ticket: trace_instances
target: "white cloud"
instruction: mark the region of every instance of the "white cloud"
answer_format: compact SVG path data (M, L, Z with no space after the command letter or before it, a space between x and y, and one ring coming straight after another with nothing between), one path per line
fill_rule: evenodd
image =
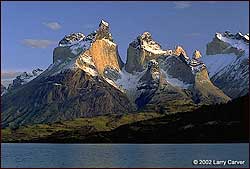
M53 30L57 30L61 29L62 26L57 22L49 22L45 23L45 22L42 24L49 28Z
M177 2L172 2L175 4L175 8L182 9L188 8L191 7L191 2L185 1L179 1Z
M22 39L22 44L23 44L30 47L35 48L46 48L52 45L56 45L57 43L57 42L49 40L45 40L31 39L24 39L23 41Z

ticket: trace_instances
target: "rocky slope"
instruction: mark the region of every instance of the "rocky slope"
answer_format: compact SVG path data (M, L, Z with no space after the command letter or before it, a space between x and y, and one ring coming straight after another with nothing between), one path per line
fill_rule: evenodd
M204 106L192 112L185 112L168 115L161 117L138 122L121 126L111 131L99 132L89 134L82 137L77 137L81 139L74 140L73 142L90 143L150 143L148 144L157 143L249 143L249 96L247 95L229 102L225 104ZM52 135L40 140L36 140L36 142L63 142L57 135Z
M208 67L209 75L213 83L218 87L225 93L232 98L236 98L244 95L249 92L249 34L244 35L240 33L233 34L227 31L224 33L217 33L212 41L207 46L206 52L207 56L202 59L207 66Z
M193 111L166 115L162 114L139 113L120 116L101 116L93 118L84 118L47 125L35 125L23 127L16 129L6 129L2 130L2 142L25 142L48 143L150 143L148 144L157 143L244 143L249 143L249 105L249 96L243 96L224 104L203 106Z
M3 96L2 101L2 126L5 127L9 126L10 127L22 125L42 123L50 123L65 120L71 120L80 117L89 117L108 114L123 114L127 112L132 112L129 101L124 94L107 83L103 78L97 76L93 77L79 69L74 71L68 70L55 76L46 77L42 77L18 88L19 89L14 90Z
M29 82L34 79L38 76L43 72L43 70L39 68L35 69L30 72L24 72L19 75L15 78L11 84L9 84L8 89L8 91L11 90L15 89Z
M7 88L1 84L1 96L5 94L7 92Z

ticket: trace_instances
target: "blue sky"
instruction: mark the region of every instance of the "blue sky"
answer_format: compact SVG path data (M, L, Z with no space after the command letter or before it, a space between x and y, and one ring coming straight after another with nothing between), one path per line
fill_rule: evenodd
M148 30L152 35L154 39L160 43L164 49L170 49L177 45L182 45L190 56L196 48L204 54L206 45L214 36L215 32L222 32L229 30L234 33L241 31L243 34L249 32L249 2L148 2L67 2L1 2L1 8L2 16L1 47L2 71L28 71L38 67L45 69L52 63L53 50L64 36L72 32L81 32L86 35L96 29L101 19L107 20L110 24L112 34L114 39L118 45L120 54L123 60L126 61L126 51L129 43L141 33Z

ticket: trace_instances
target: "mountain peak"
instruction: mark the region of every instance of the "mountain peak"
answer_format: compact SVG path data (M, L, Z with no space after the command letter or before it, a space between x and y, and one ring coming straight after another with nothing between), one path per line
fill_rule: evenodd
M162 49L160 44L153 40L152 35L148 32L144 32L136 38L134 41L130 43L130 46L136 49L142 49L146 51L147 52L151 53L155 55L166 55L167 51L166 51Z
M89 75L94 76L103 75L103 72L108 68L116 71L120 70L123 64L121 60L119 55L117 46L114 42L112 36L110 32L109 25L105 20L101 20L98 29L89 34L85 37L82 33L73 33L65 37L60 43L59 47L55 48L53 54L53 64L51 68L48 72L53 75L65 70L70 69L80 69L88 73Z
M161 48L161 47L158 43L153 40L151 33L147 32L143 32L142 34L137 37L138 42L139 40L140 45L147 45L147 44L151 45L155 45L159 48Z
M102 19L99 25L100 28L102 26L109 27L109 23L103 20Z
M177 45L175 48L174 53L173 51L174 55L179 56L182 54L185 58L185 59L189 59L189 58L186 53L186 52L182 47L182 46Z
M226 31L223 33L216 32L215 37L216 38L222 41L227 42L229 41L227 40L241 40L245 42L245 43L249 43L249 33L248 33L244 35L240 32L235 33L237 34L232 34L230 31Z
M8 90L8 91L11 90L15 89L29 82L34 79L38 76L43 72L43 70L39 68L38 68L36 69L35 69L30 72L23 72L14 79L10 85L9 83Z
M65 36L59 43L59 46L69 46L73 45L77 43L85 38L85 35L83 33L79 32L75 33L70 33L70 34Z
M144 40L152 40L152 35L148 32L143 32L142 34L137 37L141 39Z
M199 50L195 50L193 54L193 59L196 59L197 60L201 58L202 56Z
M103 20L100 21L102 22L100 22L98 30L96 32L96 39L98 40L103 39L107 39L113 42L113 40L112 36L110 32L109 25L109 23Z
M223 32L225 33L218 33L220 32L215 33L215 36L211 42L207 44L206 54L208 55L223 54L227 54L234 53L235 55L240 57L240 56L244 55L245 51L249 51L249 34L246 34L244 35L240 32L233 34L228 31Z
M144 32L138 36L137 37L134 41L132 41L129 45L127 56L127 61L125 67L126 71L130 72L130 73L134 71L141 71L145 68L143 68L148 61L152 59L154 59L160 56L170 55L173 52L169 50L164 50L162 49L160 44L153 40L152 35L148 32Z

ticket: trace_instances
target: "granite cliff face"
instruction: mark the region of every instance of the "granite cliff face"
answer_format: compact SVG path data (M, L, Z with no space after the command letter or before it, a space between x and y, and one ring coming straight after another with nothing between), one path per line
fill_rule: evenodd
M81 65L82 61L80 58L91 58L92 62L94 62L95 66L97 72L103 75L106 68L111 68L117 71L120 71L123 63L118 53L118 46L114 41L110 32L108 23L102 20L99 25L99 27L97 30L85 37L82 33L73 33L69 35L64 37L59 43L59 47L55 48L53 57L54 62L59 61L63 61L66 59L70 59L78 57L75 63L78 63L79 67Z
M161 46L156 42L152 39L152 35L148 32L144 32L144 33L138 36L134 41L130 43L127 52L127 62L125 66L125 70L130 73L131 73L134 71L141 71L146 67L143 67L149 60L156 59L158 56L167 55L170 53L172 53L172 51L165 50L161 49Z

